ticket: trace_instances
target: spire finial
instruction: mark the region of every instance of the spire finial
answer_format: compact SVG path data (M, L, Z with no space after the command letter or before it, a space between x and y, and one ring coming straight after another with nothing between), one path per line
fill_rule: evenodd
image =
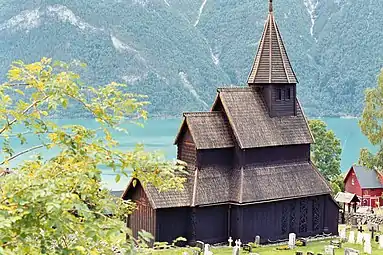
M273 7L272 0L269 0L269 11L270 13L273 12Z

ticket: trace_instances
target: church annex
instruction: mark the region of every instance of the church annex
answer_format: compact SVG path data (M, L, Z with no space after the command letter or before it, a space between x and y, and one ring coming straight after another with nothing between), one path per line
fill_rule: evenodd
M331 190L329 185L310 161L310 145L314 142L302 109L296 96L296 88L297 80L286 52L285 47L273 14L272 0L269 0L269 11L262 36L246 87L228 88L218 89L215 101L210 112L184 113L184 118L175 140L178 150L178 159L187 162L189 175L183 192L170 192L160 193L150 185L144 187L139 183L135 187L130 183L123 195L123 199L131 199L137 202L138 210L127 220L134 233L142 229L152 233L156 241L171 241L180 236L185 237L191 245L199 240L212 244L226 241L230 235L234 239L240 239L244 242L254 241L256 235L260 235L262 243L288 238L290 232L296 233L298 237L302 237L325 233L338 234L338 206L330 195Z

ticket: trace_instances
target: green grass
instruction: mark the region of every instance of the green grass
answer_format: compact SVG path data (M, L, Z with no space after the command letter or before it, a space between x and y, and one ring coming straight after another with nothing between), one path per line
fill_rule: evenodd
M324 254L324 246L329 244L331 240L323 240L325 241L309 242L306 247L298 247L293 250L286 250L280 251L276 250L276 246L260 247L255 249L251 252L259 253L261 255L294 255L296 251L302 251L304 255L308 251L314 252L314 254L320 253ZM154 255L182 255L186 250L191 255L193 254L191 249L179 249L159 251L148 253ZM347 243L343 243L341 249L336 249L335 252L336 255L344 255L344 249L345 247L349 248L353 248L358 250L363 254L363 245L355 245ZM232 248L214 248L214 246L211 250L214 255L232 255ZM372 255L383 255L383 249L381 250L378 249L378 244L372 241ZM248 254L248 253L241 250L241 254Z

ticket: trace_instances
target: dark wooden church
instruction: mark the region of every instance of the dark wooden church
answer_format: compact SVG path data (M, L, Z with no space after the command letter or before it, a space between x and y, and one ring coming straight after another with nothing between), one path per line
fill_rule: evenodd
M260 235L262 243L288 238L288 234L293 231L299 237L311 236L324 233L338 234L338 212L339 208L330 195L331 190L329 185L310 161L310 145L313 139L303 112L296 95L297 80L286 52L285 47L273 14L272 0L270 0L268 15L256 57L245 87L219 89L214 103L210 112L184 113L184 119L175 141L178 148L178 159L187 162L189 175L183 192L169 192L161 193L150 185L146 186L129 184L123 195L123 199L131 199L137 202L138 210L127 220L134 233L142 229L152 233L157 241L171 241L180 236L187 238L190 244L198 240L210 243L226 242L229 236L246 242L253 241L256 235Z

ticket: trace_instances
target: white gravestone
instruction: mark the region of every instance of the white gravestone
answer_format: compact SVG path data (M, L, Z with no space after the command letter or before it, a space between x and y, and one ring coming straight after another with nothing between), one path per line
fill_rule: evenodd
M233 249L232 255L239 255L240 248L238 246L234 246Z
M355 235L354 231L352 231L349 233L349 237L348 242L351 243L355 243Z
M343 241L347 240L346 231L346 230L344 227L342 230L341 228L339 235L341 240Z
M335 247L331 245L326 245L325 248L325 255L335 255Z
M360 254L359 251L351 248L345 248L345 250L344 255L358 255Z
M240 240L241 239L239 239L235 241L236 246L240 248L242 243Z
M229 245L229 247L232 247L233 240L232 237L229 237L228 241Z
M368 254L372 254L372 250L371 243L367 242L366 242L364 244L364 252Z
M367 243L371 244L371 235L368 233L364 233L363 238L364 242Z
M380 235L379 238L379 248L382 249L383 249L383 235Z
M210 245L209 244L205 244L204 251L204 255L212 255L213 254L210 250Z
M288 245L290 249L294 249L295 248L296 240L296 235L295 233L291 233L290 232L289 237Z
M356 243L359 244L363 244L363 233L362 233L358 231L357 234L357 238Z

